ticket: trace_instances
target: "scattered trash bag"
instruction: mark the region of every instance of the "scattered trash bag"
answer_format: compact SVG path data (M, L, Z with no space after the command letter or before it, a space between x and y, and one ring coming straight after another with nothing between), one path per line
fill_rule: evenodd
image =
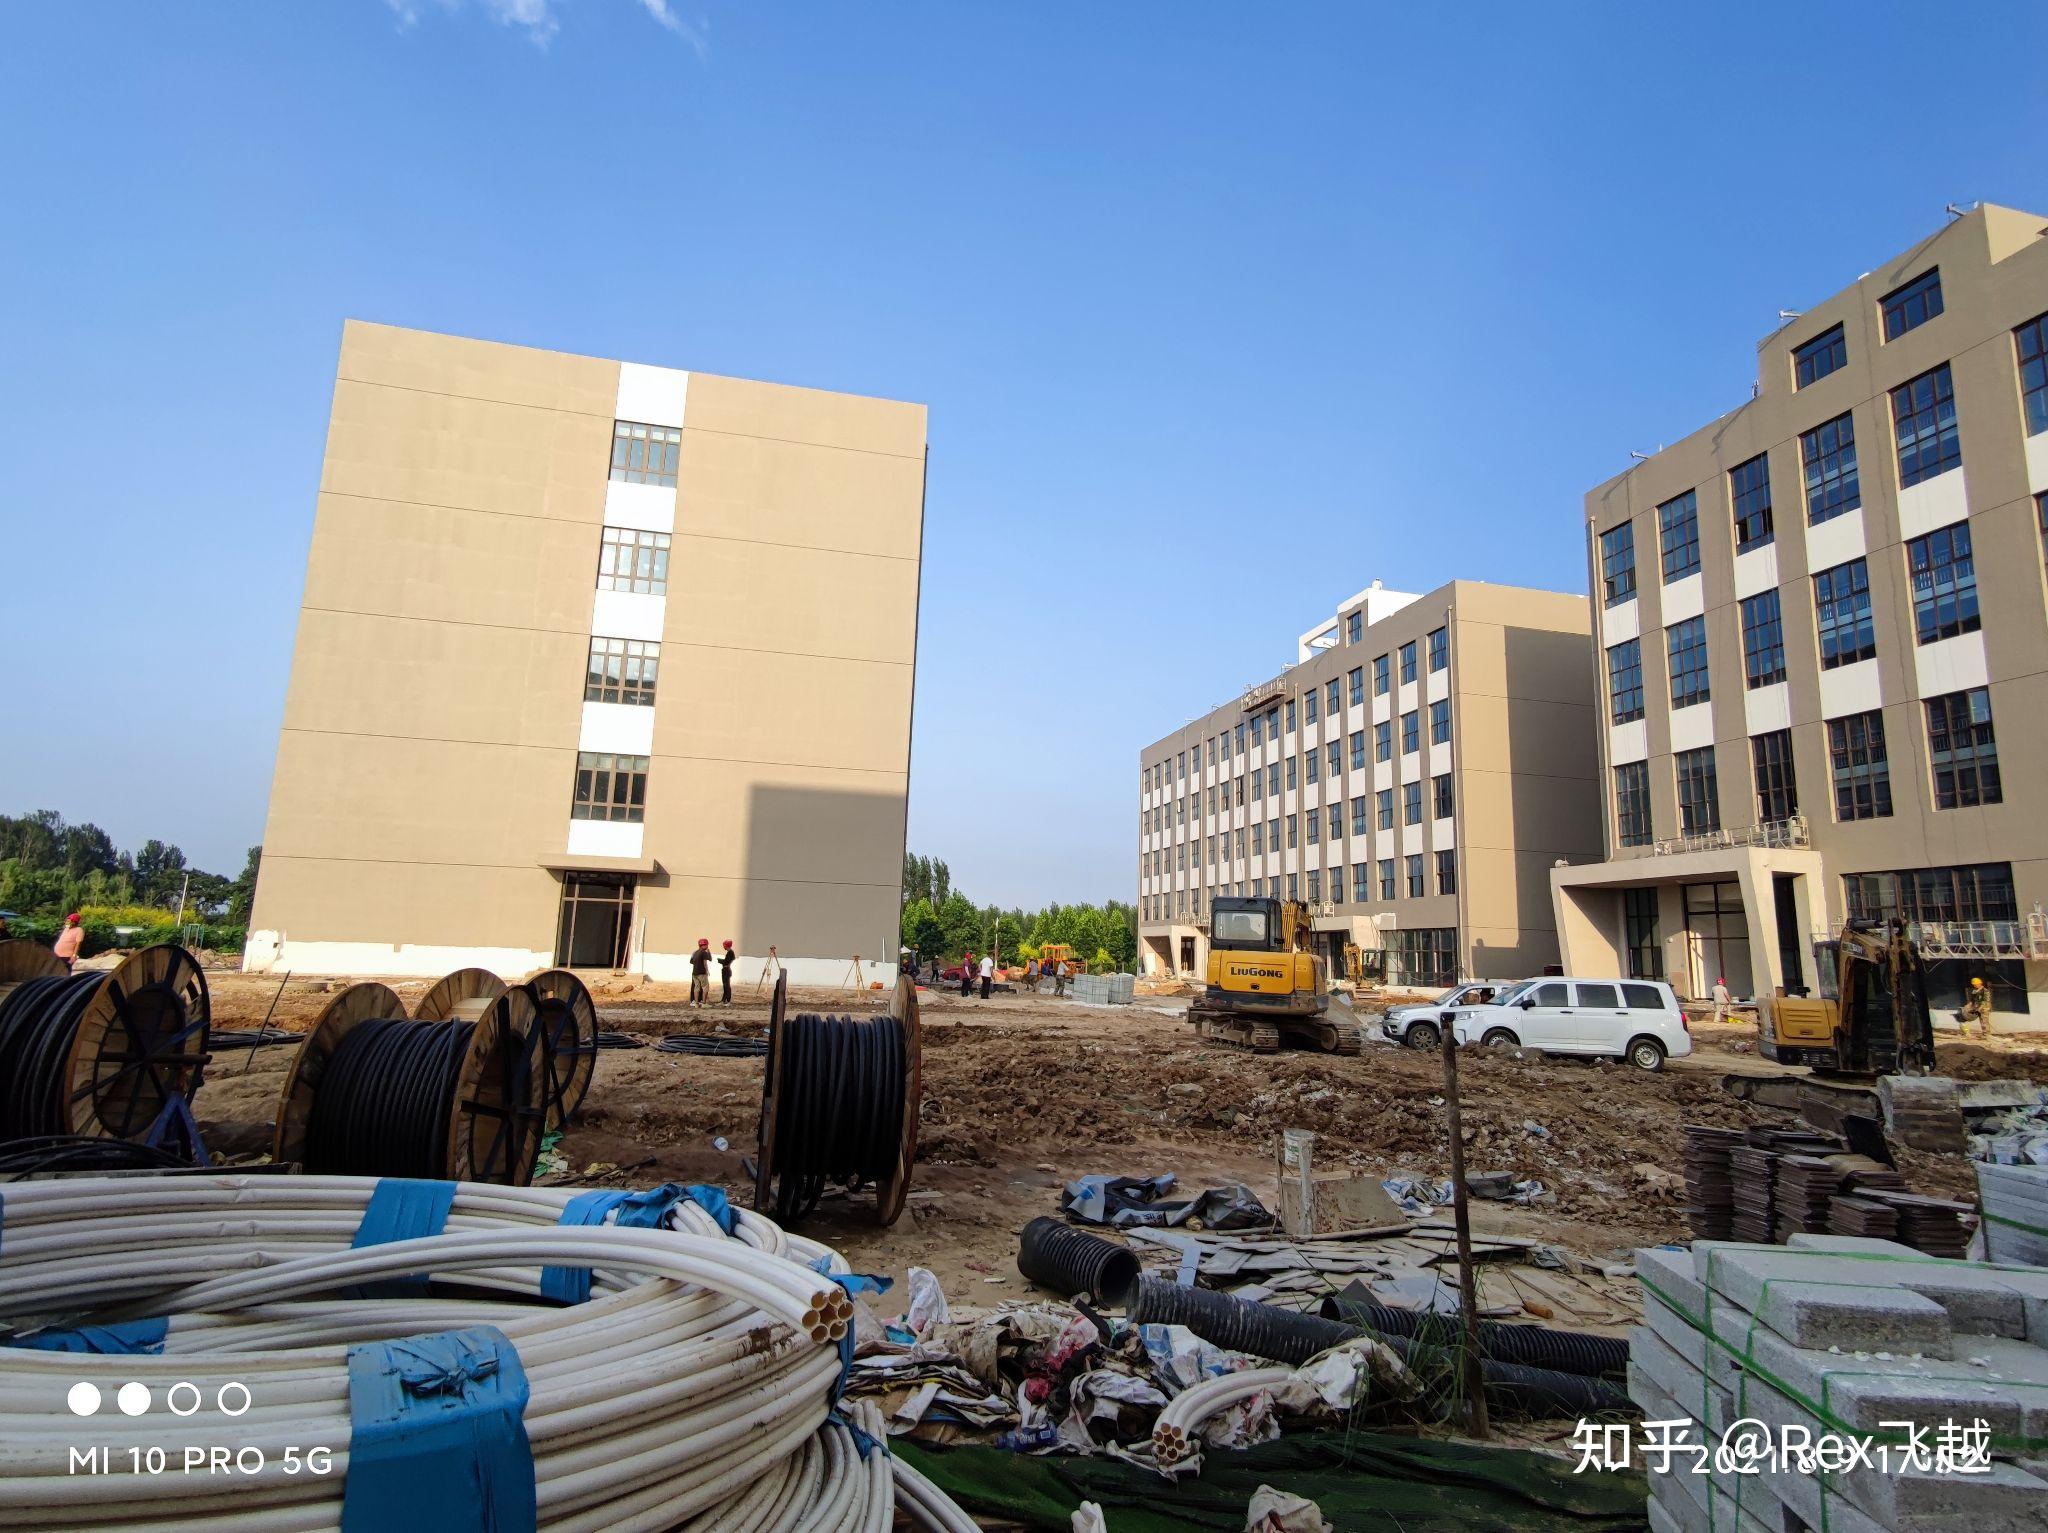
M1120 1176L1085 1176L1067 1183L1062 1208L1072 1219L1117 1227L1178 1227L1197 1220L1202 1228L1220 1231L1267 1227L1274 1223L1272 1215L1249 1189L1241 1184L1209 1189L1185 1200L1167 1201L1178 1180L1170 1173L1147 1178Z

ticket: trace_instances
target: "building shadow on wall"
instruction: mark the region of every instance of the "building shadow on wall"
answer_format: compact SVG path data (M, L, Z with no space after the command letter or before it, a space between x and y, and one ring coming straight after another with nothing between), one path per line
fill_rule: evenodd
M846 958L855 955L893 968L899 946L901 873L905 846L905 800L902 795L809 787L774 786L751 789L747 801L745 879L736 940L742 953L764 955L772 944L784 958Z

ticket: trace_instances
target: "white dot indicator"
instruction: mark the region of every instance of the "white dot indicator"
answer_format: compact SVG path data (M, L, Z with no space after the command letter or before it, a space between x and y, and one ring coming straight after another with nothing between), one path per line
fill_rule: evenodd
M139 1382L131 1381L122 1385L116 1394L116 1402L123 1415L138 1416L148 1411L152 1402L149 1387Z
M101 1392L97 1386L89 1382L82 1381L71 1386L67 1396L67 1404L74 1415L89 1416L97 1412L102 1402Z

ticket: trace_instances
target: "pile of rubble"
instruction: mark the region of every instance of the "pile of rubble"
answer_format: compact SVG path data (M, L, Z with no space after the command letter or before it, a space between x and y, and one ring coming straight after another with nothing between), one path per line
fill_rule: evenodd
M1942 1533L2043 1527L2048 1504L2048 1272L1932 1258L1889 1241L1801 1232L1785 1247L1713 1242L1636 1253L1646 1324L1630 1334L1629 1395L1644 1411L1646 1436L1683 1447L1651 1464L1651 1525L1660 1533L1778 1533L1799 1525L1841 1533Z

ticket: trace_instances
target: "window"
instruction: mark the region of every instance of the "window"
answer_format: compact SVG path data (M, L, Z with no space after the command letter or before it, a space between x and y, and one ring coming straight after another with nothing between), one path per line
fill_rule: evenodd
M1339 680L1333 679L1328 682L1326 689L1326 711L1333 722L1338 718L1341 698Z
M1720 827L1714 747L1708 746L1675 754L1674 761L1677 783L1681 833L1689 835L1718 831Z
M1356 902L1363 903L1370 901L1372 897L1371 889L1370 868L1366 862L1359 862L1353 866L1353 897Z
M1667 583L1696 572L1700 569L1696 491L1689 490L1658 507L1662 571L1662 578Z
M1354 667L1348 674L1348 700L1353 705L1363 704L1364 699L1364 673L1362 667Z
M1852 416L1846 414L1803 433L1800 438L1808 524L1817 524L1860 507L1860 488Z
M1421 853L1407 855L1405 859L1406 889L1408 898L1421 898L1427 893L1424 878L1424 859Z
M665 594L671 541L670 534L606 527L602 532L599 570L596 583L598 589L656 595Z
M1455 928L1409 928L1386 933L1387 980L1391 984L1419 988L1443 987L1453 983L1458 975Z
M1917 644L1923 645L1981 628L1969 523L1961 522L1909 541L1906 546L1913 601Z
M1383 762L1392 759L1392 721L1380 721L1374 725L1374 760ZM1363 765L1363 761L1355 761L1354 765Z
M578 756L571 819L582 820L639 822L643 822L648 757L580 752Z
M614 481L674 487L678 477L680 430L675 428L616 420L609 478Z
M1355 769L1362 769L1365 765L1365 736L1363 731L1355 731L1350 735L1351 747L1351 766ZM1377 727L1383 729L1388 726L1382 725Z
M1630 639L1607 649L1607 660L1611 723L1620 724L1643 718L1645 710L1640 639Z
M2017 328L2014 333L2023 406L2024 430L2028 436L2048 431L2048 314L2043 314Z
M1432 781L1432 817L1439 820L1449 818L1453 813L1452 777L1449 773L1435 775Z
M1902 918L1914 922L1986 922L2019 920L2019 912L2009 862L1938 867L1844 876L1847 912L1852 919Z
M653 706L658 665L659 643L654 641L593 637L587 665L585 701L646 706Z
M1289 732L1294 732L1296 728L1296 703L1292 698L1285 702L1285 729Z
M1599 535L1604 604L1610 608L1632 599L1636 593L1636 587L1632 523L1625 522Z
M1361 642L1363 631L1363 619L1362 612L1355 611L1347 615L1346 623L1347 629L1347 643L1354 644Z
M1247 833L1245 828L1241 827L1235 830L1235 851L1236 859L1243 860L1246 856L1246 837Z
M1403 823L1411 825L1421 824L1423 816L1423 802L1422 785L1420 780L1402 784L1403 810Z
M1263 714L1255 714L1250 721L1250 740L1252 745L1257 746L1263 742Z
M1378 860L1379 898L1383 901L1392 901L1395 897L1395 864L1392 857Z
M2002 794L1988 688L1977 688L1926 700L1930 756L1933 769L1935 808L1943 809L2000 803Z
M1268 763L1266 770L1267 788L1268 794L1276 798L1280 792L1280 767L1278 762Z
M1419 749L1420 741L1420 718L1418 710L1411 710L1401 715L1401 748L1404 755L1416 753Z
M1226 763L1231 757L1231 735L1227 729L1218 736L1219 753L1222 760Z
M1364 795L1358 795L1351 800L1352 818L1352 834L1356 837L1366 836L1368 829L1368 798Z
M1312 903L1321 902L1321 870L1309 869L1306 874L1307 899Z
M1327 807L1329 831L1329 839L1334 843L1340 839L1342 831L1341 825L1343 805L1340 801L1331 803ZM1356 828L1359 834L1364 834L1364 824L1362 816L1357 821ZM1356 813L1362 809L1363 799L1354 801Z
M1445 744L1449 742L1451 733L1451 720L1450 703L1448 699L1440 699L1429 704L1430 730L1430 739L1432 744Z
M1340 776L1340 752L1341 748L1339 740L1331 740L1326 747L1326 763L1328 775L1334 780Z
M1613 767L1618 843L1625 847L1648 845L1652 839L1647 762L1637 761Z
M1306 753L1304 761L1305 779L1307 783L1314 784L1318 782L1320 774L1321 753L1317 750L1311 749Z
M1245 777L1241 774L1234 779L1235 789L1235 807L1243 808L1245 801Z
M1670 695L1673 708L1710 701L1707 651L1704 616L1697 616L1667 628L1667 648L1670 673Z
M1276 704L1267 710L1266 717L1268 735L1276 743L1280 737L1280 721L1281 715L1279 706Z
M1298 767L1296 757L1290 755L1285 762L1286 786L1288 790L1293 791L1298 787L1297 778Z
M1882 713L1874 710L1827 721L1836 818L1843 822L1892 816L1886 744Z
M1400 665L1400 682L1405 685L1416 681L1418 674L1417 666L1418 662L1416 641L1410 641L1400 647L1399 653Z
M1188 772L1187 752L1184 750L1178 753L1177 759L1179 780L1185 782Z
M1795 389L1801 389L1846 365L1846 344L1843 326L1838 324L1813 339L1794 349L1792 353L1795 377Z
M1256 822L1250 826L1251 840L1251 854L1255 857L1263 855L1265 847L1264 836L1264 823Z
M1390 688L1390 676L1391 656L1382 654L1373 660L1373 691L1375 696L1387 694Z
M1432 674L1446 670L1448 665L1448 628L1440 628L1427 634L1427 668Z
M1389 788L1376 791L1376 819L1378 830L1391 830L1394 825L1393 790Z
M1296 849L1298 845L1298 836L1297 815L1289 814L1285 819L1287 839L1286 844L1289 849Z
M1455 850L1440 850L1435 853L1437 891L1438 895L1455 895L1457 887Z
M1784 681L1786 674L1779 592L1773 587L1740 602L1740 611L1745 663L1745 681L1747 689L1755 689Z
M1791 819L1799 812L1790 730L1780 730L1752 737L1753 775L1757 794L1759 822L1764 824Z
M1943 302L1938 267L1894 290L1879 300L1885 339L1891 341L1942 313Z
M1321 809L1310 809L1305 813L1305 838L1308 844L1314 845L1320 843L1322 823Z
M1344 869L1340 866L1330 869L1330 898L1333 905L1343 905L1345 898Z
M1239 755L1245 754L1246 746L1246 725L1243 721L1236 725L1235 734L1236 748Z
M1255 769L1250 773L1251 789L1251 795L1254 801L1263 800L1264 792L1265 774L1259 770Z
M1813 577L1820 650L1820 664L1823 671L1871 658L1876 654L1867 565L1862 558L1820 572Z
M1318 721L1319 688L1312 686L1306 689L1302 699L1304 710L1304 723L1314 723Z
M1662 947L1659 932L1659 894L1656 888L1631 888L1623 890L1623 907L1629 979L1663 979ZM1646 1000L1641 1003L1648 1009L1655 1009L1656 1001Z
M1772 506L1767 453L1758 455L1728 471L1738 554L1773 542Z
M1901 489L1917 484L1960 465L1960 449L1952 382L1948 363L1944 364L1891 390Z

